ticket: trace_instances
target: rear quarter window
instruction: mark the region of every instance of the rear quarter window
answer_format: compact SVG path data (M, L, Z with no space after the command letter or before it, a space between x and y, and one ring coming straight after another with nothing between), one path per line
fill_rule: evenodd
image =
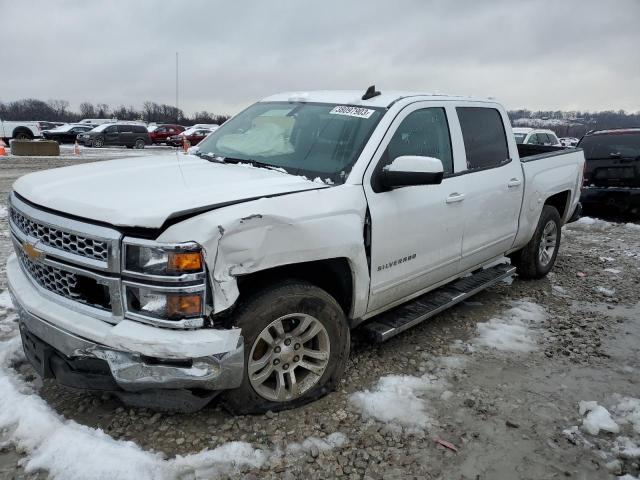
M510 161L504 125L500 112L494 108L476 107L456 107L460 123L466 152L467 166L469 170L497 167Z

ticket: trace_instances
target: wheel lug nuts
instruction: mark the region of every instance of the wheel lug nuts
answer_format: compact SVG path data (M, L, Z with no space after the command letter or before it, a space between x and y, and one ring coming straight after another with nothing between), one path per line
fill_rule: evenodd
M277 346L274 348L274 352L276 353L280 353L281 351L281 347Z
M287 363L283 365L283 369L286 370L289 368L289 363L288 365Z
M280 360L278 359L274 359L273 363L274 365L278 365L280 362Z
M286 346L289 346L291 343L291 339L286 339L284 343L285 343Z
M293 360L295 361L293 362L298 362L300 359L300 357L296 355Z
M294 349L296 350L300 349L300 345L301 344L297 343L294 345Z

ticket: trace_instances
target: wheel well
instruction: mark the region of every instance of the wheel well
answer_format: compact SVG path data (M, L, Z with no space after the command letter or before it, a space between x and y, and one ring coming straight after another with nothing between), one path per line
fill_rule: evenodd
M570 191L565 191L553 195L546 199L545 205L549 205L555 207L558 211L561 219L564 219L565 214L570 196Z
M281 266L237 277L240 299L270 284L288 279L304 280L323 289L333 296L348 317L351 310L353 294L353 283L352 272L347 258L336 258L324 260L307 262Z
M22 127L18 127L14 129L12 137L15 138L18 134L23 133L25 133L29 138L33 138L33 133L28 128Z

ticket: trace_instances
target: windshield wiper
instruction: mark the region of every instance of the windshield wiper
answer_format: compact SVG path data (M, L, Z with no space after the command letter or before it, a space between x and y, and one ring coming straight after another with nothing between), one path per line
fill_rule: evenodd
M195 153L195 155L206 160L210 162L220 163L224 163L224 157L218 155L213 152L205 152L199 151Z
M284 168L261 162L251 159L242 159L230 157L219 157L225 162L223 163L238 164L245 163L258 168L263 168L278 171L284 173L290 173L284 169Z

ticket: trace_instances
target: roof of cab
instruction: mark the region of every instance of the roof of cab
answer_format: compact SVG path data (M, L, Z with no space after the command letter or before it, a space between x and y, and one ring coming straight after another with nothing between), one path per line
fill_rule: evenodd
M374 107L388 107L399 100L408 97L420 97L424 100L460 100L486 102L495 102L490 98L477 98L420 92L398 91L381 91L380 95L375 96L366 100L361 100L366 90L321 90L315 91L282 92L265 98L260 101L265 102L298 102L321 103L354 105L358 105Z

